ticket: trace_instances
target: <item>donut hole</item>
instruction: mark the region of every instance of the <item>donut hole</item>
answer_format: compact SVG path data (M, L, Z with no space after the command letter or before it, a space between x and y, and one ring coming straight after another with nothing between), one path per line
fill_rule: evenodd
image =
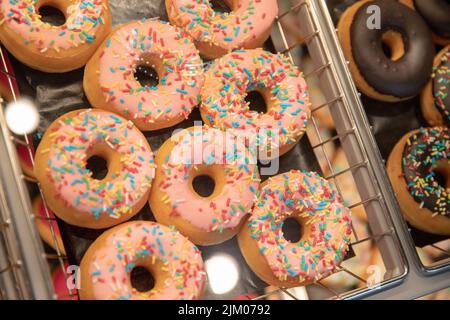
M139 292L147 292L151 290L155 287L155 279L151 272L146 268L141 266L137 266L132 269L130 276L131 286Z
M224 13L229 13L233 11L232 9L232 5L231 1L217 0L210 0L210 5L212 9L215 13L223 14Z
M392 30L388 30L382 34L382 39L381 39L383 51L386 57L393 61L400 60L405 54L405 42L403 37L401 33L397 31Z
M91 178L95 179L96 180L102 180L107 176L108 172L108 163L105 159L100 156L96 155L94 155L89 158L88 159L86 165L86 169L90 171L91 173Z
M61 26L65 24L66 22L66 17L62 10L54 6L50 5L44 5L40 7L39 6L38 12L41 17L41 21L45 23L49 24L53 26Z
M440 172L436 172L435 170L434 175L434 177L440 187L447 188L447 180L446 176L442 173Z
M266 101L262 93L256 90L252 90L254 91L249 91L244 99L250 110L255 112L262 113L266 113L268 108L267 107Z
M434 175L434 178L438 185L445 189L450 189L450 163L446 160L441 160L443 161L439 161L433 171Z
M145 64L140 64L136 66L134 74L134 78L139 82L141 86L146 87L155 87L159 85L159 83L160 79L157 71L153 66Z
M391 59L392 53L391 47L390 47L384 42L382 42L382 47L384 55L390 59Z
M286 240L292 243L296 243L299 242L303 235L303 229L302 225L297 218L291 217L287 218L283 221L282 229L283 235L283 236Z
M195 192L202 197L206 197L205 198L209 197L214 193L215 189L215 181L211 176L204 174L202 174L195 177L194 178L192 182L192 186Z

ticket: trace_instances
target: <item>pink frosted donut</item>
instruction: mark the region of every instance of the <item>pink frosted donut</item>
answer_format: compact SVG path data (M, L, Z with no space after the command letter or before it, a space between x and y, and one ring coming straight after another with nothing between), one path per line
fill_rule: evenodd
M31 67L42 71L60 73L76 69L84 66L111 29L111 19L108 1L104 0L0 0L0 41L17 59ZM65 24L57 26L44 22L38 9L45 6L50 6L60 10L65 16Z
M193 37L202 55L211 58L217 58L235 49L239 49L243 48L248 49L261 47L270 35L271 27L275 20L278 13L278 7L277 0L226 0L224 1L232 11L229 13L217 13L211 7L209 0L191 1L193 0L166 0L166 6L169 18L173 24L183 28Z
M234 137L217 129L197 126L181 131L165 142L159 150L155 159L157 166L156 175L150 198L150 206L158 222L168 225L173 225L183 234L196 244L209 245L221 243L233 237L239 230L245 217L253 206L259 186L259 175L256 161L244 146L239 146ZM194 184L195 178L207 176L213 180L215 185L210 195L201 195L195 191Z
M137 213L147 202L154 173L153 154L144 135L129 121L112 113L102 110L83 109L70 112L62 116L53 122L47 130L36 152L35 165L35 171L36 177L40 183L48 206L58 217L70 224L83 227L95 229L107 228L127 220ZM88 160L95 156L105 159L107 174L103 177L95 178L94 172L87 168Z
M109 36L86 66L84 78L84 89L89 100L93 106L117 113L134 122L139 129L146 131L170 127L186 119L194 107L198 105L200 89L203 84L203 65L197 50L192 41L185 33L166 23L156 20L130 22L118 28ZM158 73L159 81L157 85L147 84L142 85L136 77L136 70L140 67L151 67Z
M136 299L141 300L192 300L201 298L205 287L206 275L201 254L196 246L174 229L148 221L135 221L123 224L105 232L93 243L84 256L80 265L81 285L79 292L81 299L86 300ZM142 267L148 270L154 279L154 287L146 292L140 292L132 286L131 273L135 267Z
M351 226L351 213L343 204L334 187L327 181L315 173L292 171L271 178L262 185L261 192L252 214L239 235L239 245L246 261L255 273L270 285L289 287L303 286L331 274L342 261L347 251L352 231ZM295 218L302 227L303 233L299 241L294 244L285 238L282 230L285 219Z
M214 61L206 73L204 86L201 93L201 112L203 120L208 124L218 128L238 131L255 132L259 135L261 149L264 145L267 150L259 150L259 158L272 158L285 153L295 146L305 132L311 112L306 82L303 78L303 74L284 56L280 54L276 55L261 49L236 51ZM245 100L249 91L258 91L264 97L268 111L264 113L251 110ZM265 143L270 132L273 139L271 143Z

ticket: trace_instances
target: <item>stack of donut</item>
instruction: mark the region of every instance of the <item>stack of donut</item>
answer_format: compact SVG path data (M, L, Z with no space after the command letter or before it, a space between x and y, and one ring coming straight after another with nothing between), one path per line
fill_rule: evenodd
M359 90L370 98L388 102L407 100L420 95L422 115L431 128L421 128L408 133L399 141L391 153L387 165L388 174L398 198L401 209L407 221L416 228L429 233L444 235L450 235L450 209L448 205L450 201L450 162L449 158L450 152L448 125L450 124L449 68L450 48L450 5L448 1L442 0L431 1L411 0L392 1L386 0L363 0L355 3L346 10L340 19L338 26L338 34L353 77ZM439 52L435 56L436 46Z
M110 12L107 0L81 1L77 0L55 1L54 5L65 14L66 23L58 27L42 22L39 13L41 2L30 0L0 1L0 41L23 63L45 72L65 72L85 65L84 90L93 109L80 109L62 115L49 126L36 151L34 173L41 186L48 207L58 218L71 225L91 229L107 229L89 248L82 259L80 299L201 299L205 289L206 275L200 250L195 246L219 244L237 235L240 248L248 264L258 276L269 284L288 287L305 285L331 274L343 260L348 249L352 231L350 213L332 184L313 172L291 171L271 178L260 186L257 160L274 159L293 149L304 134L311 115L308 89L302 73L284 56L259 49L268 37L278 12L277 0L253 0L226 1L231 13L216 13L206 1L166 0L170 24L156 20L133 21L111 31ZM181 130L164 142L154 158L151 148L142 132L173 127L186 119L198 104L205 124ZM131 272L138 267L144 267L155 279L153 288L145 292L134 289ZM300 240L292 243L285 239L282 229L285 219L297 219L304 230ZM259 91L267 104L266 112L253 111L245 100L250 91ZM148 201L157 222L141 221L126 222L138 213ZM158 76L153 84L143 84L135 77L138 68L154 69ZM106 174L98 177L88 165L95 156L106 161ZM203 176L213 181L213 191L205 196L196 189L196 181ZM238 140L241 134L254 134L254 141ZM205 71L201 56L214 60Z

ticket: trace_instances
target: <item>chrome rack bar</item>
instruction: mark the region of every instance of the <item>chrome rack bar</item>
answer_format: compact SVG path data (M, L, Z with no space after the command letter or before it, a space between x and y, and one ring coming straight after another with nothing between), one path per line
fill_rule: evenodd
M43 254L44 250L42 244L38 239L35 226L30 214L31 210L29 197L22 179L22 175L14 145L7 127L2 108L0 106L0 174L1 212L1 216L4 222L9 222L12 228L3 232L9 238L4 246L0 246L0 250L6 250L10 252L0 252L1 260L5 257L14 258L14 262L9 261L11 271L3 273L15 278L16 284L12 285L12 280L2 276L3 284L5 288L5 296L10 299L50 299L53 295L52 283L48 266ZM5 261L0 261L1 266Z

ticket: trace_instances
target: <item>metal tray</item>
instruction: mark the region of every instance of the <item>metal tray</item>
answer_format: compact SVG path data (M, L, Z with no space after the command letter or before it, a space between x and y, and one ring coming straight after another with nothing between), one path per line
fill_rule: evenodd
M423 117L420 110L420 96L407 101L396 103L387 103L374 100L362 94L361 98L365 113L373 129L374 136L380 150L382 158L385 161L396 144L404 134L416 129L429 126ZM425 275L448 271L450 266L450 237L435 235L421 231L407 224L409 241L417 248L424 249L435 256L433 260L421 258L417 253L415 259L421 270ZM331 0L327 2L334 24L336 25L340 17L347 7L355 3L355 0ZM436 49L437 53L441 49L438 45Z
M357 92L354 86L338 43L325 1L299 0L292 4L288 1L279 0L280 14L273 28L272 36L267 48L273 45L274 49L287 55L302 68L308 56L313 67L305 76L310 86L319 86L324 98L323 103L313 106L313 116L308 133L308 139L304 138L298 147L280 159L283 172L295 167L313 170L319 164L325 176L335 184L339 191L344 191L338 180L345 175L351 175L359 194L358 201L348 204L352 210L361 209L366 217L367 234L361 235L356 232L352 244L353 248L369 243L380 255L380 265L383 269L383 279L373 287L366 282L367 274L361 274L349 267L341 266L338 272L355 279L358 283L357 289L331 288L324 279L304 288L311 299L322 298L340 299L369 297L400 284L407 274L408 264L397 233L395 220L390 214L398 210L385 170ZM31 155L33 147L29 137L14 137L8 132L2 110L0 112L0 122L2 130L0 134L0 160L2 214L0 219L0 298L31 298L40 299L57 298L52 289L47 259L62 268L66 278L64 263L77 257L65 257L58 248L54 254L45 251L34 227L26 184L27 179L20 171L13 143L21 143L28 147ZM247 285L248 292L232 292L247 298L264 299L282 293L293 299L305 298L298 291L281 288L269 289L255 278L244 262L239 261L243 271L241 277ZM329 144L341 146L346 156L347 165L339 170L334 170ZM336 130L334 134L324 137L319 114L324 109L329 111ZM3 50L1 55L5 65L3 72L12 88L15 81ZM285 32L286 20L297 21L299 29ZM202 250L205 258L219 248L209 247ZM208 298L234 298L230 296L208 295ZM236 249L233 239L226 247ZM355 257L349 256L348 262ZM64 224L62 230L64 236Z

